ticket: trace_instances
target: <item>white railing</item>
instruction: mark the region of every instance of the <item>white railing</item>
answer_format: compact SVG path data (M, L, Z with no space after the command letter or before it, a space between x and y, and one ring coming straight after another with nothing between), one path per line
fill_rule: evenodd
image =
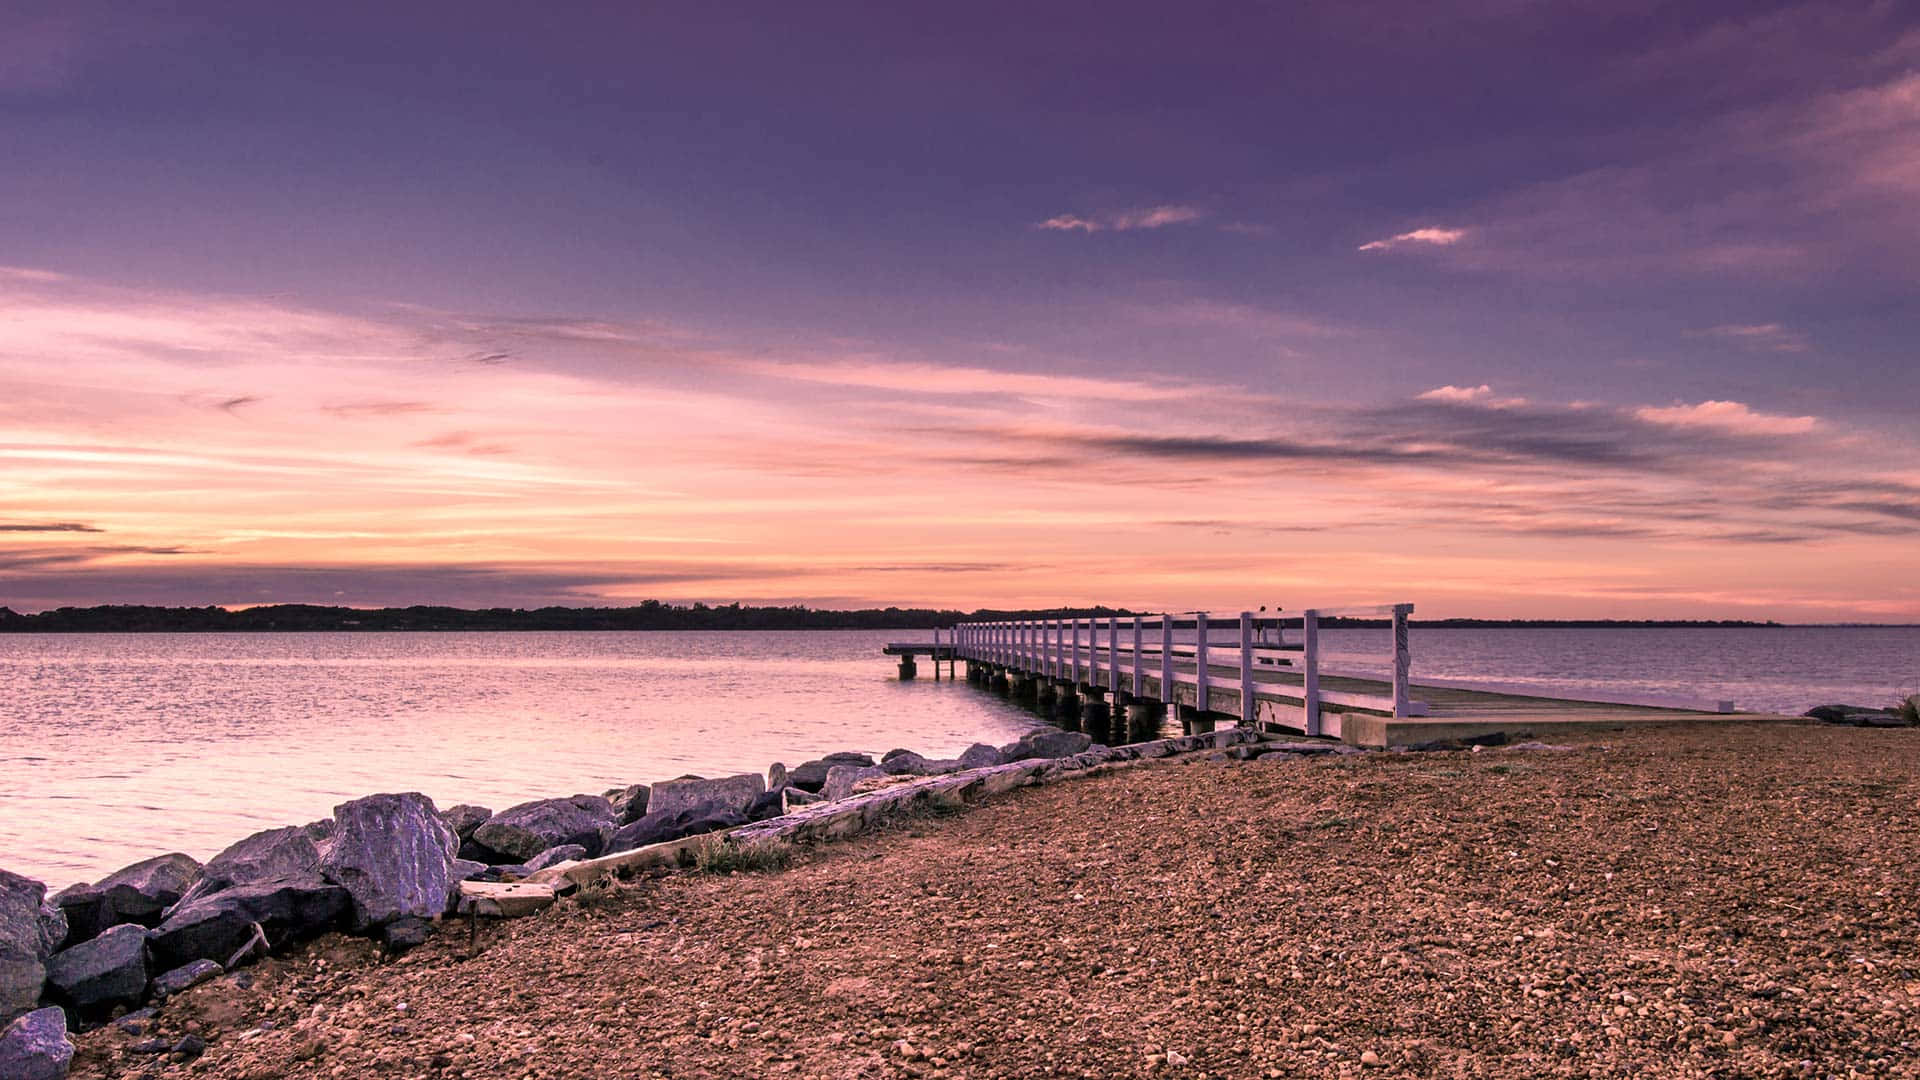
M1412 604L1306 610L1292 617L1242 610L1233 621L1213 619L1208 612L1169 613L1100 619L1046 619L960 623L949 634L956 656L1116 694L1124 689L1136 700L1148 700L1146 680L1153 677L1158 700L1169 707L1180 703L1181 687L1193 687L1193 707L1207 712L1217 691L1236 691L1242 724L1272 724L1314 735L1338 735L1338 710L1323 715L1324 705L1389 714L1398 719L1428 714L1427 705L1409 698L1410 656L1407 627ZM1390 616L1393 628L1390 694L1325 690L1321 684L1319 620L1332 617ZM1297 622L1301 640L1289 644L1283 623ZM1260 680L1259 671L1278 671L1279 677Z

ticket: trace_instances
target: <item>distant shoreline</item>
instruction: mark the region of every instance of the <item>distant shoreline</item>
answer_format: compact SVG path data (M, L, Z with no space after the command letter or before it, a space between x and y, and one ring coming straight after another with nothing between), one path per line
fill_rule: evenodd
M361 609L307 605L275 605L232 610L217 607L183 608L119 605L59 609L26 615L0 606L0 633L527 632L538 631L594 632L803 630L925 631L967 620L1071 618L1132 618L1135 612L1108 608L962 612L950 610L886 608L843 611L788 607L675 605L651 601L629 608L464 609L447 607ZM1744 620L1516 620L1455 618L1411 621L1417 629L1657 629L1917 628L1914 623L1841 623L1797 624ZM1325 618L1319 623L1325 629L1379 629L1390 625L1385 619ZM1278 617L1298 619L1297 614L1282 612Z

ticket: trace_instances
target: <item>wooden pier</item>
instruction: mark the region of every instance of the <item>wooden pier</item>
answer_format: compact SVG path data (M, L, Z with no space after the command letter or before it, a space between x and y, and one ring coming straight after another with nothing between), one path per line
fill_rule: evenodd
M1731 701L1704 706L1564 699L1454 684L1414 683L1408 633L1411 603L1360 608L1315 609L1284 617L1263 612L1163 614L1103 619L1059 619L966 623L935 633L932 643L889 643L883 652L900 658L900 677L914 679L918 656L932 659L935 678L964 662L968 680L1038 706L1057 722L1110 743L1149 737L1175 720L1184 734L1207 731L1224 722L1381 748L1500 735L1550 737L1556 732L1679 723L1777 720L1790 718L1736 711ZM1327 670L1321 664L1319 621L1333 616L1391 618L1391 653L1381 658L1387 677Z

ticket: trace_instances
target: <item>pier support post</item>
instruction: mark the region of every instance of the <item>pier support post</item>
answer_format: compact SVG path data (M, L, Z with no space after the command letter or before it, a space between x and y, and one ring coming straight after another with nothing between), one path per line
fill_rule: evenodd
M1068 730L1075 731L1080 730L1080 701L1074 685L1070 681L1056 680L1054 684L1055 690L1055 701L1052 717L1055 723Z
M1160 707L1152 701L1135 699L1126 705L1125 712L1129 742L1142 742L1157 738L1160 726Z
M1089 686L1083 689L1083 702L1081 710L1081 721L1083 730L1093 737L1096 742L1108 745L1111 711L1108 703L1105 699L1105 689Z
M1007 694L1011 688L1006 670L997 666L990 669L987 686L990 691L1002 694Z
M1036 684L1035 693L1035 702L1038 707L1050 715L1052 707L1057 697L1057 686L1054 680L1040 678L1035 680Z
M1211 734L1216 728L1216 715L1186 705L1177 706L1183 735Z
M912 655L902 655L898 667L898 676L901 681L912 681L917 675L917 667Z

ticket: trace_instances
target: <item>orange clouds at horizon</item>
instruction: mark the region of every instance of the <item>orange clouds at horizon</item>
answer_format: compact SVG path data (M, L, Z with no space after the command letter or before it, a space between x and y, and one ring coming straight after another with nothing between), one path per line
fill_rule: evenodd
M508 320L392 305L348 314L277 301L120 288L33 269L0 270L0 603L22 610L87 603L578 605L673 601L1003 607L1106 603L1150 609L1416 601L1423 616L1756 618L1902 621L1920 618L1920 452L1828 417L1778 414L1734 400L1547 403L1475 387L1423 387L1362 402L1086 364L1033 371L993 351L832 342L767 349L660 322ZM1273 384L1288 388L1338 353L1291 357Z

